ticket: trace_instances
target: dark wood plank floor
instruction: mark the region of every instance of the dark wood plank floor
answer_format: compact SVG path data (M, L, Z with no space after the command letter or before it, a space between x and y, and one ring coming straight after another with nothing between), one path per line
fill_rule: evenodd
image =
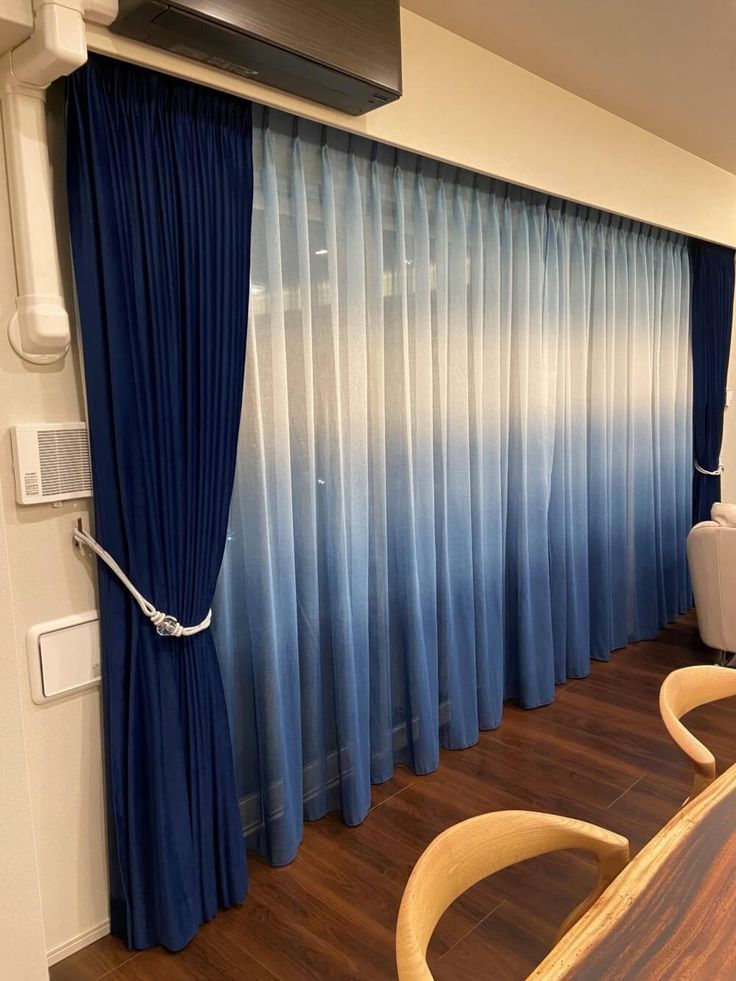
M694 616L690 613L654 640L618 650L609 663L594 663L590 677L559 686L555 704L529 712L508 704L501 728L482 735L477 747L443 754L438 772L421 778L400 767L390 782L374 789L372 810L362 826L348 829L335 814L307 826L299 857L289 867L273 869L257 856L249 856L250 889L244 906L224 912L203 928L186 950L174 956L160 949L133 953L109 936L52 968L51 981L182 981L186 979L384 979L394 977L394 928L402 891L413 864L431 839L446 827L469 816L496 809L523 808L556 812L591 821L628 837L634 854L667 822L689 792L692 770L668 737L658 717L657 698L662 679L674 668L713 660L699 640ZM566 852L532 860L502 872L471 889L445 914L430 945L430 965L436 979L523 978L545 955L563 918L593 885L594 866L582 853ZM736 698L698 709L689 718L690 727L716 753L720 769L736 760Z

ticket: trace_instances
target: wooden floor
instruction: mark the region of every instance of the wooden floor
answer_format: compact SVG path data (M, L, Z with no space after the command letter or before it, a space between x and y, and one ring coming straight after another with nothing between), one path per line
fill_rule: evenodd
M250 889L243 907L223 912L202 930L185 951L172 955L159 948L134 954L109 936L52 968L51 981L181 981L185 979L384 979L394 977L394 927L403 888L414 862L431 839L452 823L489 810L519 808L551 811L595 822L628 837L634 854L664 825L690 791L691 771L666 734L657 714L659 683L674 668L713 660L699 642L694 616L687 615L653 641L633 645L615 654L609 663L594 663L590 677L560 685L554 705L527 712L508 704L500 729L482 735L477 747L442 754L439 770L421 778L400 767L390 782L374 789L372 810L362 826L348 829L335 814L307 826L299 857L288 867L273 869L256 856L249 856ZM498 874L470 890L444 915L430 946L430 968L437 979L522 978L544 957L563 918L593 885L594 867L582 853L567 852L532 860ZM699 709L689 717L691 729L713 749L721 768L736 760L736 698Z

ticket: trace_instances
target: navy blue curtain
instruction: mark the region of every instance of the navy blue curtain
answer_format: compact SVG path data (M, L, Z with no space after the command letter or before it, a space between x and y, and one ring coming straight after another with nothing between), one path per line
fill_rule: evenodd
M695 467L693 478L693 523L709 519L712 503L720 500L721 482L718 472L723 429L723 417L733 315L734 279L734 249L696 240L691 243L692 259L692 277L691 334L693 374L693 449L695 462L702 470L711 471L714 475L703 474Z
M67 175L73 254L82 331L93 462L96 534L150 601L187 625L200 623L211 604L225 541L241 404L247 316L252 194L251 120L249 104L154 73L98 57L69 79L67 99ZM225 700L211 631L183 639L160 637L116 579L99 564L110 857L112 931L135 949L159 944L179 950L217 909L243 900L247 877Z

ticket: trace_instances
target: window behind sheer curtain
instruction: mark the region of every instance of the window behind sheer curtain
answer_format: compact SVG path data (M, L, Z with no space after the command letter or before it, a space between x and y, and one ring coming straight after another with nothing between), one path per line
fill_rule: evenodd
M652 634L688 604L685 544L690 509L691 441L688 254L682 237L483 178L275 113L255 125L251 314L236 485L214 619L228 699L244 821L250 840L278 864L294 857L303 822L338 807L350 825L364 819L372 782L387 780L397 760L424 774L437 766L439 746L463 748L500 722L505 696L532 707L553 700L555 683L588 674L590 659Z

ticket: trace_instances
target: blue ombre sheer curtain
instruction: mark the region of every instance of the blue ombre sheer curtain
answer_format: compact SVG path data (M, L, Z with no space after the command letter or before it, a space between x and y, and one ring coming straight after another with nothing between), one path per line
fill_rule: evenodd
M229 707L241 811L249 842L277 864L294 858L306 820L338 807L349 825L365 818L372 783L388 780L397 761L423 774L438 766L439 747L464 748L501 721L504 697L531 708L553 700L555 683L588 674L590 662L635 639L650 636L688 605L685 543L691 508L691 391L689 345L689 261L685 239L678 236L486 179L273 113L254 120L254 201L250 323L236 481L214 621Z

